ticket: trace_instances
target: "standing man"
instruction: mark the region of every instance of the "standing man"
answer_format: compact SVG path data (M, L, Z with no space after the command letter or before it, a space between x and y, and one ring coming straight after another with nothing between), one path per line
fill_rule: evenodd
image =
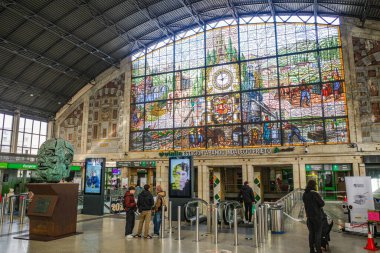
M138 209L140 213L140 217L138 229L138 233L134 236L137 237L141 237L143 225L145 221L144 230L144 238L147 239L152 239L152 238L149 234L149 227L151 219L152 209L154 202L153 197L149 190L150 186L147 184L144 185L144 190L139 194L137 203Z
M251 223L252 217L252 205L255 201L254 198L254 194L252 188L248 185L248 181L245 181L240 191L240 196L242 199L244 203L245 211L245 218L247 223Z
M126 220L125 231L125 235L127 239L132 239L133 235L132 234L135 222L135 215L134 211L136 210L136 204L134 196L135 190L134 186L130 186L124 196L124 207L126 211Z
M322 208L325 204L320 195L316 191L316 180L310 180L307 185L305 192L303 195L303 200L307 217L307 225L309 232L309 241L310 253L322 253L321 247L322 225L323 216L323 212Z
M166 208L165 199L166 195L165 191L163 191L161 186L159 185L157 185L156 189L157 193L156 202L154 208L154 216L153 220L154 228L154 232L153 237L159 237L160 227L161 227L162 219L164 218L162 215L162 207L163 205L165 209Z

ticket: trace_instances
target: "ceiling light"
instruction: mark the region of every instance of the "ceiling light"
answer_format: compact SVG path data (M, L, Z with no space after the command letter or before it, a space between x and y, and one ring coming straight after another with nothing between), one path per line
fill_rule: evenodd
M35 95L32 93L29 95L32 97Z

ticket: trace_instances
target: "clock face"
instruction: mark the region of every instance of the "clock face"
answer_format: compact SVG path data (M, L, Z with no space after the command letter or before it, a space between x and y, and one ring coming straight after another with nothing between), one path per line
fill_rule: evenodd
M231 72L230 71L225 69L221 69L214 73L213 78L213 84L215 88L223 90L229 88L232 84L232 80L233 76Z

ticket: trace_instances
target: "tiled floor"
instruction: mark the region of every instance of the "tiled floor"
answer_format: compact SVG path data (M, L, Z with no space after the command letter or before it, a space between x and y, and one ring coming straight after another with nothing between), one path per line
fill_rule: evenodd
M286 225L286 233L282 235L269 235L268 241L264 243L263 247L257 248L253 247L253 241L244 238L252 235L252 228L239 228L239 246L233 246L233 235L229 229L223 229L219 236L219 245L214 244L212 235L204 236L205 226L201 225L201 241L197 243L193 242L194 238L194 229L184 223L182 233L184 239L180 241L176 240L176 229L173 234L163 239L154 239L150 240L142 239L125 240L124 235L124 230L125 220L112 216L99 217L79 215L77 230L83 234L48 242L29 241L14 239L15 236L25 233L27 230L27 224L21 227L16 223L11 226L7 223L2 226L0 232L0 253L19 253L30 252L43 253L48 252L61 253L65 252L69 253L82 252L94 253L99 252L138 252L145 253L160 252L164 253L173 252L192 253L211 252L225 252L239 252L243 253L262 252L275 253L280 252L301 253L308 253L308 247L307 239L308 233L305 224L287 219ZM332 240L330 244L330 252L339 253L365 252L364 248L367 239L363 237L333 232L331 233Z

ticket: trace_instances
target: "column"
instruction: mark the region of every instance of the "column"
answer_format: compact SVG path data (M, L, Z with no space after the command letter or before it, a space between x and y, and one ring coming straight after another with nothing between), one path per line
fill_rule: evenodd
M124 134L124 154L127 154L129 151L130 128L130 101L131 95L132 73L132 64L131 57L127 57L125 60L121 61L121 71L125 73L125 77L124 98L124 120L123 124Z
M58 134L57 134L59 130L59 128L57 132L55 132L54 130L55 126L55 122L56 122L54 118L53 120L49 120L48 122L47 131L47 140L49 139L58 137Z
M360 176L366 176L365 164L364 163L360 163L359 166L359 170Z
M247 180L251 186L252 185L254 184L254 168L253 164L246 164L245 167L246 167L247 175ZM243 182L245 181L243 178ZM244 164L243 167L244 169Z
M169 170L164 161L157 161L156 168L156 185L160 184L162 188L168 195L169 188L168 175L169 177L168 172Z
M210 195L209 184L209 168L205 165L200 164L199 166L198 164L198 198L200 198L204 200L209 203L210 202L210 198L209 193Z
M303 160L299 160L298 165L299 175L300 181L299 185L302 189L306 188L307 183L306 178L306 171L305 162ZM300 159L302 158L297 158ZM294 169L293 170L294 172Z
M221 179L221 170L216 168L214 168L213 171L213 191L214 197L213 195L214 203L219 203L222 199L223 197Z
M241 165L242 169L242 178L243 184L246 180L247 181L250 183L252 183L252 180L249 179L249 177L248 173L247 164L245 163Z
M83 100L83 114L81 138L81 146L80 153L84 154L87 153L87 140L88 126L89 108L89 93L91 92L89 92L84 95L85 96Z
M17 109L14 113L13 117L12 132L10 152L13 153L17 153L18 134L19 127L20 115L20 111L18 110ZM1 194L1 190L0 192Z
M352 164L353 176L360 176L360 171L359 164L355 162Z
M294 189L301 188L300 170L299 166L297 161L293 163L292 162L293 176L293 185ZM306 171L304 172L306 173ZM305 175L306 178L306 174Z

